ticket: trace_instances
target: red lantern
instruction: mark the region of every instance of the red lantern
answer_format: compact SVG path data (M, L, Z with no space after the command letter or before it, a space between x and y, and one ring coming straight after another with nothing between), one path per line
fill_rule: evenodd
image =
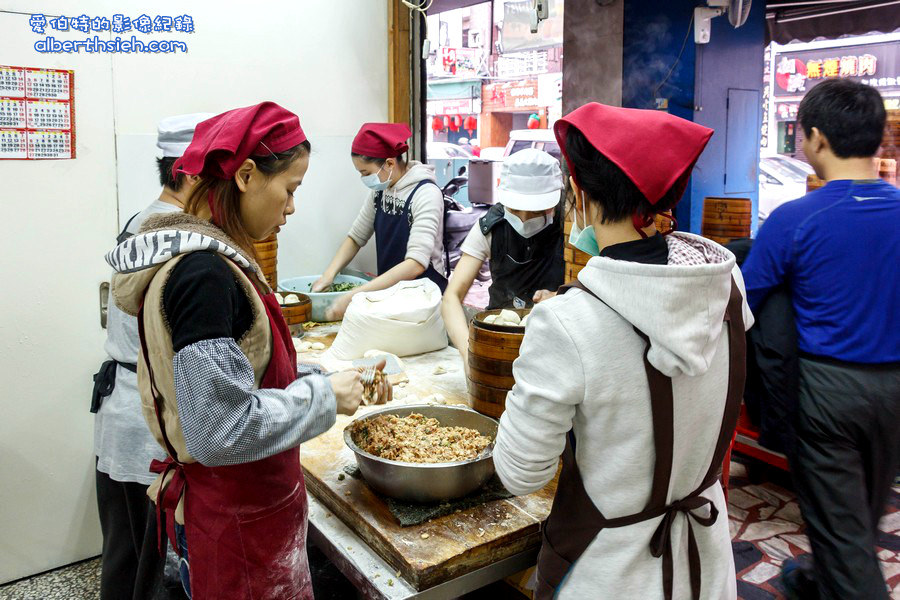
M470 136L471 136L478 125L476 117L470 115L465 118L464 123L464 127L468 132Z
M458 132L461 126L461 119L458 115L454 115L450 117L449 127L452 132Z
M431 126L434 132L441 131L444 127L444 123L442 118L438 116L434 116Z
M540 119L535 113L529 116L527 123L527 129L536 129L540 128Z

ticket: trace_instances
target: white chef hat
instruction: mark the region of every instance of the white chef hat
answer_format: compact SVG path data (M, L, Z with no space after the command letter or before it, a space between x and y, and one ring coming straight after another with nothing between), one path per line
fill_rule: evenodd
M215 116L213 113L194 113L167 117L158 122L158 132L157 145L162 151L164 157L181 157L192 140L196 124Z
M526 211L539 211L549 209L559 204L563 182L559 161L549 154L538 149L526 148L509 156L504 160L501 170L498 201L507 208Z

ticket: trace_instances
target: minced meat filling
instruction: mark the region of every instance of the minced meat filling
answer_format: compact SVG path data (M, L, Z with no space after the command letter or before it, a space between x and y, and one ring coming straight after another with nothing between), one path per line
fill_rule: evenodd
M420 414L414 413L404 417L398 417L394 415L382 415L356 423L350 435L356 445L366 452L382 458L403 462L420 463L433 463L456 462L474 459L486 448L490 445L492 440L473 429L461 427L442 427L436 418L427 418Z

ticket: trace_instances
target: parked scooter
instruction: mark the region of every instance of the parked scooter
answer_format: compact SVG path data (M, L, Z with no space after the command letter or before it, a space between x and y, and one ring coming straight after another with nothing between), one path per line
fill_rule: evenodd
M470 231L475 224L488 210L489 206L481 205L464 206L454 198L462 188L468 184L468 178L465 167L461 167L458 175L449 181L442 189L444 197L444 234L443 238L448 279L462 255L461 246ZM490 281L490 272L488 262L484 262L477 278L482 281Z

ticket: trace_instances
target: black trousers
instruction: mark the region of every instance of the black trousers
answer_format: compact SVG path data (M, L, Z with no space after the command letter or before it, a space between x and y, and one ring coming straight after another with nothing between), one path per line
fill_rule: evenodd
M885 582L875 550L879 523L900 462L900 365L864 366L802 358L800 362L800 383L797 422L797 447L791 461L800 506L813 552L814 574L820 597L824 599L888 599Z
M101 566L101 600L173 600L185 597L177 580L168 583L164 575L166 559L158 553L155 508L147 496L147 486L136 483L114 481L107 474L96 471L96 483L99 514L103 538Z

